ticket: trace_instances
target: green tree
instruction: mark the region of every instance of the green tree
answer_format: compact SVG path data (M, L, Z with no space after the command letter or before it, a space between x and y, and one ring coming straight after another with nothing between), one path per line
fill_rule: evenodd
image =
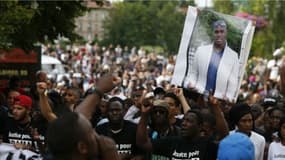
M222 1L220 0L213 0L214 7L213 5L213 7L215 11L220 12L226 14L232 14L234 10L234 3L228 0L227 1L223 0Z
M105 37L107 37L103 42L107 44L109 43L113 43L125 45L139 45L143 39L141 38L142 34L141 31L142 31L145 24L142 22L143 12L147 9L145 5L144 5L140 2L136 3L118 3L114 5L115 9L110 12L110 18L106 20L104 25L107 30L105 34Z
M164 48L171 53L173 53L177 52L182 34L184 23L185 17L181 12L177 12L177 7L176 9L175 4L169 2L165 5L164 5L162 9L157 13L159 22L160 22L158 36L158 44Z
M284 16L285 18L285 12L284 8L285 6L285 1L281 0L276 0L272 1L268 0L256 0L234 1L235 0L228 1L224 1L214 0L214 10L220 12L228 14L234 14L238 11L242 11L257 16L262 16L266 18L269 23L268 27L260 28L256 27L254 36L252 44L250 56L272 57L272 54L275 49L280 47L285 44L285 30L283 29L285 25Z
M140 46L144 45L157 46L161 46L170 53L177 52L178 50L180 40L185 18L185 13L181 13L180 6L187 6L187 3L192 4L193 1L154 1L145 1L129 2L119 3L115 4L115 8L110 14L110 19L106 19L104 27L106 28L105 38L103 42L105 45L109 43L114 43L131 46Z
M75 17L82 15L86 9L80 1L1 1L0 4L0 46L1 48L14 47L19 47L27 50L31 49L36 42L44 42L46 39L51 41L55 39L60 35L68 38L72 41L80 37L74 32L75 27Z
M12 1L5 1L0 3L0 11L1 9L0 16L0 48L9 48L7 47L13 45L14 39L13 35L20 31L22 26L24 26L30 23L32 18L35 14L36 10L27 5L18 5L18 2Z

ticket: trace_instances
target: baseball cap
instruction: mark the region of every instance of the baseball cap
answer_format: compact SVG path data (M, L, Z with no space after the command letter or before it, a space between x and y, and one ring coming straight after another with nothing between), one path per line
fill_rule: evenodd
M28 96L24 95L20 95L16 97L15 96L15 101L14 105L18 105L26 108L29 109L32 107L32 99Z
M153 108L157 107L161 107L165 109L169 112L169 105L166 101L159 99L157 101L156 99L153 103Z
M145 96L145 98L149 98L154 97L154 93L152 92L148 92Z
M273 97L267 97L263 99L262 106L267 107L272 106L276 106L277 104L277 99Z

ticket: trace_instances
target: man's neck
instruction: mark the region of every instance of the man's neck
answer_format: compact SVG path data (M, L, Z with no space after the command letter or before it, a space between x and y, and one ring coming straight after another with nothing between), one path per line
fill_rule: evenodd
M30 122L31 122L31 120L30 116L25 117L23 120L17 122L20 124L26 124Z
M188 136L183 137L185 136L181 137L187 141L187 142L191 142L200 138L199 134L197 134L195 135L190 137Z
M110 128L111 130L116 132L117 131L121 131L123 128L124 124L123 119L121 123L110 123Z
M215 52L219 52L218 53L224 49L225 45L226 44L222 45L214 45L214 48L213 48Z

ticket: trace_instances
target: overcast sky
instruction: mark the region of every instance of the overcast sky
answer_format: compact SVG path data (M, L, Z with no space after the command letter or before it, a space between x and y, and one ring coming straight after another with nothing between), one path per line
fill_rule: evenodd
M195 0L195 4L196 3L198 7L207 7L205 6L210 7L213 5L212 0Z
M205 6L209 7L213 5L212 0L195 0L195 4L196 3L198 7L205 7ZM109 1L113 2L120 1L124 1L122 0L110 0Z

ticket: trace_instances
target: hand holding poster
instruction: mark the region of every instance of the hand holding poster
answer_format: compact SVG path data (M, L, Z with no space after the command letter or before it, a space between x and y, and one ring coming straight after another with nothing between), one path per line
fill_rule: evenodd
M254 31L254 27L252 22L241 18L223 14L208 10L199 10L196 8L189 6L186 18L183 32L173 77L172 83L181 86L185 88L194 90L201 94L208 94L209 92L213 93L214 97L232 102L236 101L247 61Z

